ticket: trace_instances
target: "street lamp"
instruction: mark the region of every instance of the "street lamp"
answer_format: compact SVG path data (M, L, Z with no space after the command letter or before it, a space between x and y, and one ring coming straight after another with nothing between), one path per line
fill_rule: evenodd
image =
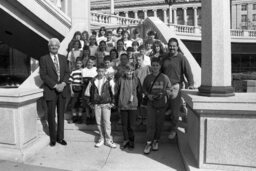
M171 6L177 1L175 0L165 0L165 4L166 2L169 6L169 25L172 24L172 7Z

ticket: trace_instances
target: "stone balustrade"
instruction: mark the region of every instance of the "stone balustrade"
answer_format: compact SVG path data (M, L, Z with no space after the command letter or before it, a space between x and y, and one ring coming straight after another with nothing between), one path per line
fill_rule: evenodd
M141 21L140 19L128 18L115 15L103 14L104 13L91 12L91 21L94 23L114 25L130 25L128 26L132 25L136 25L140 23L141 23Z

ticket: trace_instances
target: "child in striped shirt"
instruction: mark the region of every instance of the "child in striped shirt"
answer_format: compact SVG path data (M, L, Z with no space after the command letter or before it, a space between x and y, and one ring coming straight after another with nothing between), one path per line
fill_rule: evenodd
M82 105L82 94L83 90L82 83L83 82L82 75L82 66L83 64L82 59L81 57L77 57L76 62L76 68L75 70L71 72L69 80L70 81L71 97L72 118L72 121L68 122L70 123L82 123L82 114L83 110ZM77 112L78 110L78 114L77 116Z

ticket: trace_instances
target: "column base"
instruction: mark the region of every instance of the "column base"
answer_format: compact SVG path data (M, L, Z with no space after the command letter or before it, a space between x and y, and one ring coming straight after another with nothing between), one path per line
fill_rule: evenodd
M224 97L235 96L233 87L229 86L202 86L198 88L199 90L198 95L204 96L217 97Z

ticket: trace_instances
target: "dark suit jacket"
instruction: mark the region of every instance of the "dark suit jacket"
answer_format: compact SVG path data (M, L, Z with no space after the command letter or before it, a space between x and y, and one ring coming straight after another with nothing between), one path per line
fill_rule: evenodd
M68 81L70 74L69 68L68 66L66 57L62 55L58 54L59 63L60 69L60 80L58 83L58 77L56 69L49 53L46 55L41 57L40 60L40 76L44 83L43 87L44 89L44 96L45 100L55 100L58 93L54 87L55 85L59 83L64 82L67 84L64 89L63 92L59 93L65 98L67 96L68 90Z

